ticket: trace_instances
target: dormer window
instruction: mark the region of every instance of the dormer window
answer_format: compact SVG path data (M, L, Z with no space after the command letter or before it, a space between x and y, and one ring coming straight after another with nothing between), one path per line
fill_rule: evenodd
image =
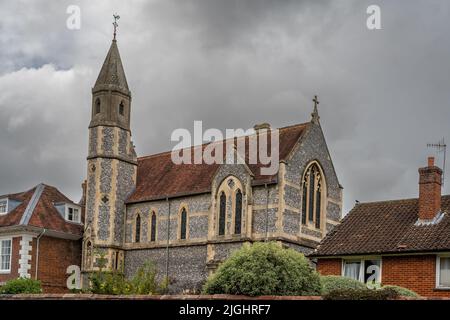
M68 221L73 222L79 223L81 222L80 209L79 207L71 205L66 205L65 219Z
M0 215L8 213L8 200L6 199L1 199L0 202Z

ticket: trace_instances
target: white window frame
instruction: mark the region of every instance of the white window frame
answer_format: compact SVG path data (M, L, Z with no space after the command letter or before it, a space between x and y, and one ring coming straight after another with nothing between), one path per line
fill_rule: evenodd
M436 256L436 289L446 289L450 290L450 286L441 286L440 283L440 259L443 258L450 258L450 253L445 253L447 254L441 254Z
M81 207L80 207L73 205L66 204L65 209L65 220L69 222L77 223L81 223ZM76 210L78 211L78 215L77 220L69 220L69 209ZM73 213L72 214L73 216Z
M8 198L2 198L1 200L0 198L0 202L2 202L6 201L6 211L4 212L0 212L0 215L4 215L8 214L9 200Z
M1 259L0 262L0 274L7 274L11 273L12 260L13 250L13 242L12 237L0 237L0 254L1 256L2 246L2 241L10 241L10 248L9 265L9 269L1 269Z
M364 283L364 261L369 260L376 260L380 261L380 268L377 283L382 283L382 267L383 263L382 261L382 257L378 256L367 256L363 257L350 257L342 258L341 265L341 276L345 276L345 263L348 261L360 262L360 269L359 276L357 280L363 283Z

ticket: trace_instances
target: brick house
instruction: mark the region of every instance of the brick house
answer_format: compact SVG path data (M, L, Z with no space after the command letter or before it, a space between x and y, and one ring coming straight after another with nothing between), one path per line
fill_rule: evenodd
M419 169L419 198L357 204L341 222L321 243L311 257L317 258L317 270L324 275L342 275L357 279L364 282L374 279L384 285L396 285L408 288L423 296L436 297L450 297L450 195L441 196L441 190L442 170L434 165L434 158L430 157L428 161L428 166Z
M81 241L83 229L82 221L83 217L82 207L70 200L55 188L43 184L39 185L25 192L0 196L0 284L19 277L26 277L40 280L45 292L57 293L66 291L66 268L71 265L81 266Z

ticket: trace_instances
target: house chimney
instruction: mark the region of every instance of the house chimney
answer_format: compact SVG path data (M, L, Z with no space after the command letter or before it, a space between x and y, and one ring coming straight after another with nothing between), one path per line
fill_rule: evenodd
M259 133L261 130L265 130L269 131L271 128L270 124L268 123L260 123L262 124L258 124L254 125L254 128L255 132Z
M419 220L430 220L434 218L440 212L441 208L441 192L442 174L442 170L434 164L434 157L428 157L428 167L419 168Z

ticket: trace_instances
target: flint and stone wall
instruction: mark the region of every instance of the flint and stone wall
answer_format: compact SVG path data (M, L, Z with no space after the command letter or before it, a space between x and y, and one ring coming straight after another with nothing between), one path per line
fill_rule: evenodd
M170 293L179 293L184 290L192 292L199 292L210 271L246 242L268 239L277 241L281 244L305 254L310 253L327 232L339 222L342 204L342 191L337 179L320 125L312 125L289 160L280 167L278 183L265 186L252 186L252 178L248 169L243 165L224 165L220 167L212 182L211 193L173 199L127 205L125 235L125 275L130 278L147 259L156 263L161 280L167 273L171 282ZM301 225L301 180L305 169L311 161L318 161L324 173L327 187L325 224L322 229L309 228ZM231 221L232 204L227 200L227 230L225 236L218 236L217 228L218 202L217 192L230 176L237 178L242 186L243 196L242 231L240 235L233 235ZM179 240L179 214L184 206L187 211L187 240ZM157 214L156 241L150 241L150 224L152 211ZM138 213L141 218L141 237L138 243L134 240L135 223ZM169 249L167 252L167 237L169 233ZM170 221L170 230L167 229Z
M312 124L300 143L294 151L291 158L287 162L285 166L284 179L282 184L284 189L283 231L286 236L290 237L295 236L300 237L304 236L313 241L319 242L334 226L338 224L341 217L342 207L342 188L339 183L333 165L321 127L317 124ZM313 160L317 162L323 171L325 178L327 195L326 196L326 213L324 229L316 229L310 226L301 224L301 208L302 202L301 183L304 171Z

